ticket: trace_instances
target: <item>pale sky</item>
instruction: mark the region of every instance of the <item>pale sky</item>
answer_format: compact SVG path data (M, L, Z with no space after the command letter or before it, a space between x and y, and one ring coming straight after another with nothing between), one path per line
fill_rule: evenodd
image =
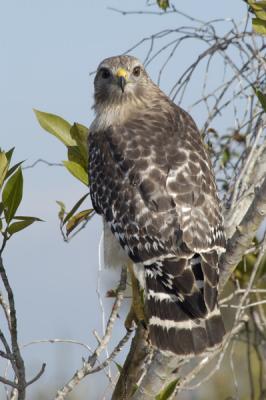
M112 7L128 10L138 10L145 9L146 0L71 0L1 0L0 46L1 50L0 77L0 98L1 120L0 147L7 150L15 145L15 160L26 160L25 165L29 165L39 158L58 163L66 157L64 147L54 138L40 128L32 112L33 108L57 114L71 122L77 121L88 126L93 118L92 106L93 78L90 74L103 58L122 53L143 38L161 30L189 24L187 20L175 14L169 16L141 15L123 16L107 8ZM69 208L86 192L86 188L74 180L63 168L40 165L24 171L25 193L20 213L41 217L46 222L38 223L17 235L8 245L4 255L4 261L15 295L17 309L20 344L25 344L33 340L49 338L69 338L84 342L94 348L95 340L92 334L93 329L101 330L101 314L96 292L98 263L98 246L101 228L100 219L96 217L69 245L63 242L59 230L56 200L63 200ZM52 399L56 388L66 381L81 365L81 357L86 355L83 349L73 345L62 345L38 344L23 350L29 379L38 370L43 362L47 362L45 375L29 389L28 400L34 399L39 390L44 391L44 399ZM198 1L188 0L179 4L183 12L203 20L232 17L239 21L246 15L246 6L242 0L206 0ZM102 375L88 377L77 393L80 399L100 400L107 381ZM162 87L167 91L172 83L171 74L174 67L181 73L188 59L193 59L195 41L186 48L182 47L177 54L176 63L163 78ZM109 271L102 271L102 292L114 287L117 277ZM124 333L122 319L116 326L114 344ZM147 47L140 47L131 53L142 59L146 56ZM154 63L147 68L153 79L157 78L158 66ZM111 301L107 299L103 302L110 308ZM195 121L200 121L200 115L194 114ZM0 399L4 398L4 392L0 388ZM0 364L2 374L4 364ZM84 394L89 390L90 396ZM174 3L178 8L179 2Z

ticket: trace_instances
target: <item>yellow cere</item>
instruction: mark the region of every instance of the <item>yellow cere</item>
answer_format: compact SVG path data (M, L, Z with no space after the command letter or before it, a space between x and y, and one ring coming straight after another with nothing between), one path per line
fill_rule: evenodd
M128 72L123 68L119 68L117 71L116 76L119 77L124 77L126 80L128 77Z

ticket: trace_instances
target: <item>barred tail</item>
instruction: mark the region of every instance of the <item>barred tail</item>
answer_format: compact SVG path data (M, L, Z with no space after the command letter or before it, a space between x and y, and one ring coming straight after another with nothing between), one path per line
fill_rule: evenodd
M167 258L148 264L148 262L144 264L147 295L145 302L151 344L163 351L181 355L197 355L219 345L222 341L225 331L221 315L217 303L218 267L218 258L215 252L196 255L192 259L178 258Z

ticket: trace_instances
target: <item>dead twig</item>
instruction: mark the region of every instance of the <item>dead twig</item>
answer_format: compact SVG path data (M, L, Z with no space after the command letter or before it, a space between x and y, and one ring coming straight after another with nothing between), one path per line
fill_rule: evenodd
M90 374L99 356L106 348L110 340L114 324L117 317L118 313L120 307L124 296L124 292L126 287L127 273L126 267L122 267L121 276L119 285L117 290L116 297L111 313L109 317L103 337L99 340L98 345L92 355L88 359L87 361L83 363L83 367L78 370L73 376L57 393L54 399L57 400L64 400L65 398L84 377ZM112 353L114 357L122 348L121 344L124 345L128 336L126 335L115 348ZM113 357L111 359L110 356L108 362L112 361ZM104 364L103 368L106 366Z

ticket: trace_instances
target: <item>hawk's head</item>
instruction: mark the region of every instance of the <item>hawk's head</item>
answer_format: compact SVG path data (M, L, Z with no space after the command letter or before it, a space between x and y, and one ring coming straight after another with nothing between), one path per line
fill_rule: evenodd
M94 82L95 88L95 100L96 106L105 103L116 105L126 102L127 100L140 99L148 95L145 90L147 83L151 82L144 68L144 67L138 59L132 56L126 55L122 56L117 56L105 59L99 65Z

